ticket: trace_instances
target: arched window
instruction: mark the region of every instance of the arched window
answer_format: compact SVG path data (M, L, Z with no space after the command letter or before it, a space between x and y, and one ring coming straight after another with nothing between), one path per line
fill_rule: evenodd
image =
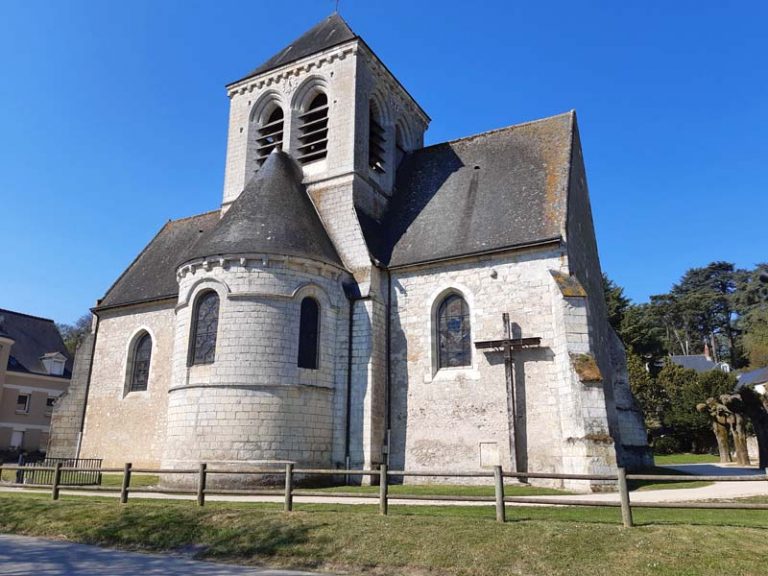
M318 369L318 356L320 311L318 302L314 299L310 297L306 297L301 301L299 335L298 358L298 368Z
M471 365L471 336L469 310L465 300L460 295L453 293L445 297L438 307L437 318L437 326L438 368L451 368Z
M298 116L299 124L299 143L296 156L299 162L303 164L324 158L327 154L328 132L328 99L326 94L320 92L313 97L305 111Z
M137 339L132 352L129 388L129 392L139 391L143 391L147 390L152 348L152 341L151 336L145 332Z
M386 141L384 128L379 121L375 103L371 102L369 108L369 166L374 172L384 173L385 155L385 145Z
M191 365L214 363L215 355L219 309L219 297L215 291L210 290L205 292L198 298L193 315L190 361Z
M258 166L262 165L270 153L275 149L282 150L284 127L284 113L281 107L276 104L271 111L263 116L262 120L259 124L257 134L256 162Z

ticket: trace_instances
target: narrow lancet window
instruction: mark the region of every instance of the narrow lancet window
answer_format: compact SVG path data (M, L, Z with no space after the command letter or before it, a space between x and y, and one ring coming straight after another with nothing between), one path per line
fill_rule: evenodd
M134 347L133 352L129 392L142 391L146 391L148 386L148 379L151 359L152 343L151 336L146 332L140 336Z
M215 355L219 310L219 297L215 291L207 291L200 296L194 311L190 361L191 365L214 363Z
M276 149L281 150L283 146L284 122L284 114L282 109L277 105L258 127L257 140L256 161L258 166L261 166L272 151Z
M438 368L449 368L467 366L471 366L471 336L469 310L465 300L459 294L449 294L439 305L437 319Z
M304 164L325 158L327 154L328 134L328 97L323 93L318 93L311 101L305 111L298 116L299 124L299 143L296 156L299 162Z
M298 368L318 369L319 343L319 331L320 311L318 302L309 296L301 301L298 355Z
M384 127L379 123L373 104L371 104L369 118L369 166L374 172L385 173L384 163L385 165L385 143L386 143Z

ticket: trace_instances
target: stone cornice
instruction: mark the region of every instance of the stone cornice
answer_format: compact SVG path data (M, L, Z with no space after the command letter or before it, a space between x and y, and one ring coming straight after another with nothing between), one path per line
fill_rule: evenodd
M243 79L227 86L227 94L231 98L238 94L243 94L281 83L291 83L294 77L320 69L338 60L342 60L351 55L358 54L358 39L353 39L348 42L324 51L290 63L262 74Z
M238 267L247 271L258 271L266 269L287 269L312 274L336 281L345 273L344 269L323 262L290 256L269 254L236 254L234 255L220 255L192 260L179 267L177 271L177 280L181 280L188 274L196 274L198 270L209 271L216 267L220 267L227 270L233 267Z

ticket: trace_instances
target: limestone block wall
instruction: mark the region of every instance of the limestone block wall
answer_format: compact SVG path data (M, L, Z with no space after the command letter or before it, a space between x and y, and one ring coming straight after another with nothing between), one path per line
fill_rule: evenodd
M392 441L391 466L412 469L452 468L473 470L498 463L509 469L515 468L503 353L473 349L472 366L466 369L435 369L433 310L437 301L451 289L461 293L469 304L473 341L503 338L502 312L509 312L516 337L541 337L542 349L515 352L515 375L519 442L523 446L522 465L532 471L562 471L566 439L563 429L566 413L562 405L575 401L567 395L573 384L564 372L568 364L565 341L557 341L551 277L550 270L562 270L562 253L559 247L528 250L506 255L393 272L392 381Z
M590 345L587 301L585 297L568 297L563 295L554 279L551 285L553 311L552 316L555 327L554 350L560 372L560 380L556 390L561 411L562 459L558 471L565 473L582 474L613 474L616 468L615 445L608 426L608 409L604 391L604 380L597 374L594 379L585 379L576 369L577 359L583 355L590 359L594 357L594 352ZM567 481L562 483L563 487L579 491L588 489L597 490L605 486L603 482L593 482Z
M351 400L350 407L350 466L357 468L369 468L377 466L384 461L383 447L385 442L386 401L385 394L386 362L385 363L386 345L385 339L386 309L384 301L377 295L356 301L353 308Z
M347 355L346 339L341 337L347 330L348 310L342 284L348 277L341 269L307 260L260 255L186 264L179 272L179 302L176 309L176 337L164 467L183 467L210 459L222 462L242 462L277 459L292 460L307 466L331 466L333 454L343 453L345 422L333 417L342 409L345 398ZM220 301L215 360L212 364L189 366L188 359L191 318L196 298L205 290L216 290ZM312 296L321 304L319 368L315 370L297 368L300 307L302 298Z
M50 433L47 452L48 456L62 458L75 458L78 454L80 435L86 402L86 396L95 340L95 334L91 331L83 339L76 351L71 381L69 387L56 401L52 412Z
M630 468L635 467L642 462L649 463L652 459L651 451L647 444L645 427L642 418L638 418L627 382L623 346L618 350L613 331L608 323L602 281L602 276L578 130L575 126L572 147L573 152L572 168L568 193L568 217L566 230L567 262L568 272L576 276L587 293L587 306L590 347L594 354L603 376L603 387L606 400L609 429L616 443L620 465Z
M160 463L165 442L165 437L168 391L170 385L175 319L173 301L159 304L136 306L101 312L95 348L80 456L84 458L103 458L105 467L121 466L124 462L131 462L136 466L156 467ZM127 392L129 353L133 339L143 329L152 336L152 350L147 391Z

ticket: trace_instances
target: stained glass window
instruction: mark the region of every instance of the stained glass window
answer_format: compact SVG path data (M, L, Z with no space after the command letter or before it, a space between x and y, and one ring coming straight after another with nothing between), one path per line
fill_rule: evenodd
M143 391L147 390L150 363L151 359L152 340L149 334L145 332L139 339L134 348L132 363L132 369L130 387L130 391Z
M214 363L217 333L219 309L219 298L215 291L209 291L200 296L195 310L193 331L191 364L205 364Z
M438 309L437 321L438 351L438 368L471 366L471 338L469 310L465 300L457 294L450 294L442 301Z
M299 368L318 369L318 344L320 312L318 302L312 298L308 297L303 299L301 304L299 336L298 361Z

